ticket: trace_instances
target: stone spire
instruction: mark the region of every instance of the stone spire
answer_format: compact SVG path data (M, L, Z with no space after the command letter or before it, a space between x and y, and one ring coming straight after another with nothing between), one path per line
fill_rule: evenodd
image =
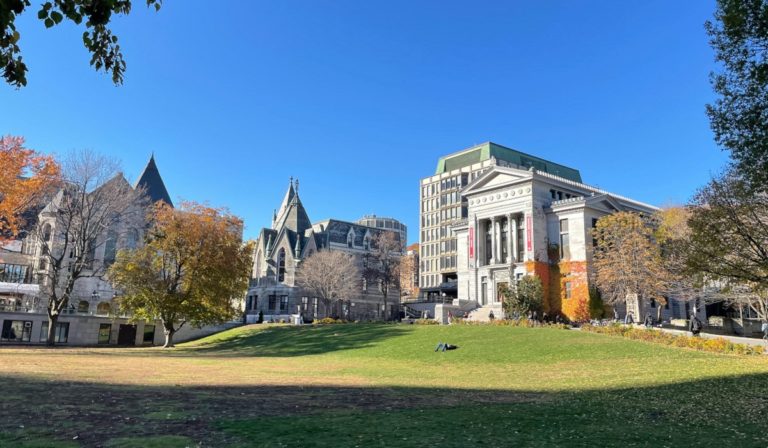
M167 190L161 177L154 158L154 154L153 152L145 168L134 186L134 189L141 187L143 188L146 196L153 204L159 201L163 201L172 207L174 207Z
M272 234L270 232L266 245L266 253L268 257L271 254L273 242L272 238Z

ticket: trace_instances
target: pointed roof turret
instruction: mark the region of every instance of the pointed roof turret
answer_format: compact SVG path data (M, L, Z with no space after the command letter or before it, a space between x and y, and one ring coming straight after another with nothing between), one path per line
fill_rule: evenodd
M293 177L290 177L289 187L278 211L274 216L273 225L273 229L278 230L277 226L279 222L283 220L284 215L287 211L288 207L292 204L295 194L295 191L293 187Z
M301 245L302 235L298 234L296 236L296 243L294 248L294 252L295 258L300 259L301 257Z
M155 162L154 154L152 154L145 168L133 188L143 187L146 195L152 203L162 201L173 207L173 204Z

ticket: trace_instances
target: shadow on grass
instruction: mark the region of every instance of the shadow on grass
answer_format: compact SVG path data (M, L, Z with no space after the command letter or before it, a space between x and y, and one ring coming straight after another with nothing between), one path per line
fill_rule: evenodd
M264 357L291 357L322 354L331 352L369 347L385 340L405 335L413 330L407 326L382 324L374 325L349 325L340 325L272 326L254 331L244 331L235 336L231 336L221 340L177 346L176 350L165 353L172 355L181 355L186 356L190 354L223 357L259 356Z
M120 386L74 382L43 381L22 377L0 377L0 444L11 446L155 446L149 442L178 440L182 447L192 442L203 446L268 447L274 446L321 447L380 446L397 447L426 446L458 447L477 446L645 446L714 446L765 447L768 443L765 423L768 419L768 374L718 378L651 387L563 392L405 388L305 387L301 386L193 387Z

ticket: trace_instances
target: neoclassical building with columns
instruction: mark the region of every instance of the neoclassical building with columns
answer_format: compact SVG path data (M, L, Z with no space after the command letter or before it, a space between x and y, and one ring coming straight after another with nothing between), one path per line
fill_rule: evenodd
M458 241L457 256L458 298L476 302L484 314L493 311L495 316L503 316L499 290L526 275L536 275L541 278L545 296L544 311L551 316L559 314L571 320L580 320L588 317L588 306L593 243L591 231L600 217L619 211L652 213L659 209L653 206L608 192L564 177L540 171L533 167L527 170L513 167L494 166L461 190L461 194L467 205L467 218L452 226Z

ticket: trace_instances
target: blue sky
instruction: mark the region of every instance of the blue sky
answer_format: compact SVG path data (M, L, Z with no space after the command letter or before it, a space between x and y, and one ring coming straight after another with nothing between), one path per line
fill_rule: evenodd
M313 222L330 217L352 220L369 213L398 218L409 226L409 241L418 240L418 179L432 174L439 156L488 140L580 169L584 182L658 206L683 202L725 164L728 156L715 146L703 108L713 97L707 75L715 67L703 26L714 10L714 1L622 1L478 2L240 1L166 0L159 14L137 2L130 16L114 20L128 66L124 86L114 87L109 76L92 70L81 41L82 30L67 24L46 31L34 8L18 19L22 51L30 70L27 87L20 90L0 84L0 133L25 136L28 146L40 151L62 153L75 148L90 148L120 158L130 180L136 179L152 151L172 197L225 206L246 220L246 237L255 237L282 199L290 175L301 179L301 197Z

